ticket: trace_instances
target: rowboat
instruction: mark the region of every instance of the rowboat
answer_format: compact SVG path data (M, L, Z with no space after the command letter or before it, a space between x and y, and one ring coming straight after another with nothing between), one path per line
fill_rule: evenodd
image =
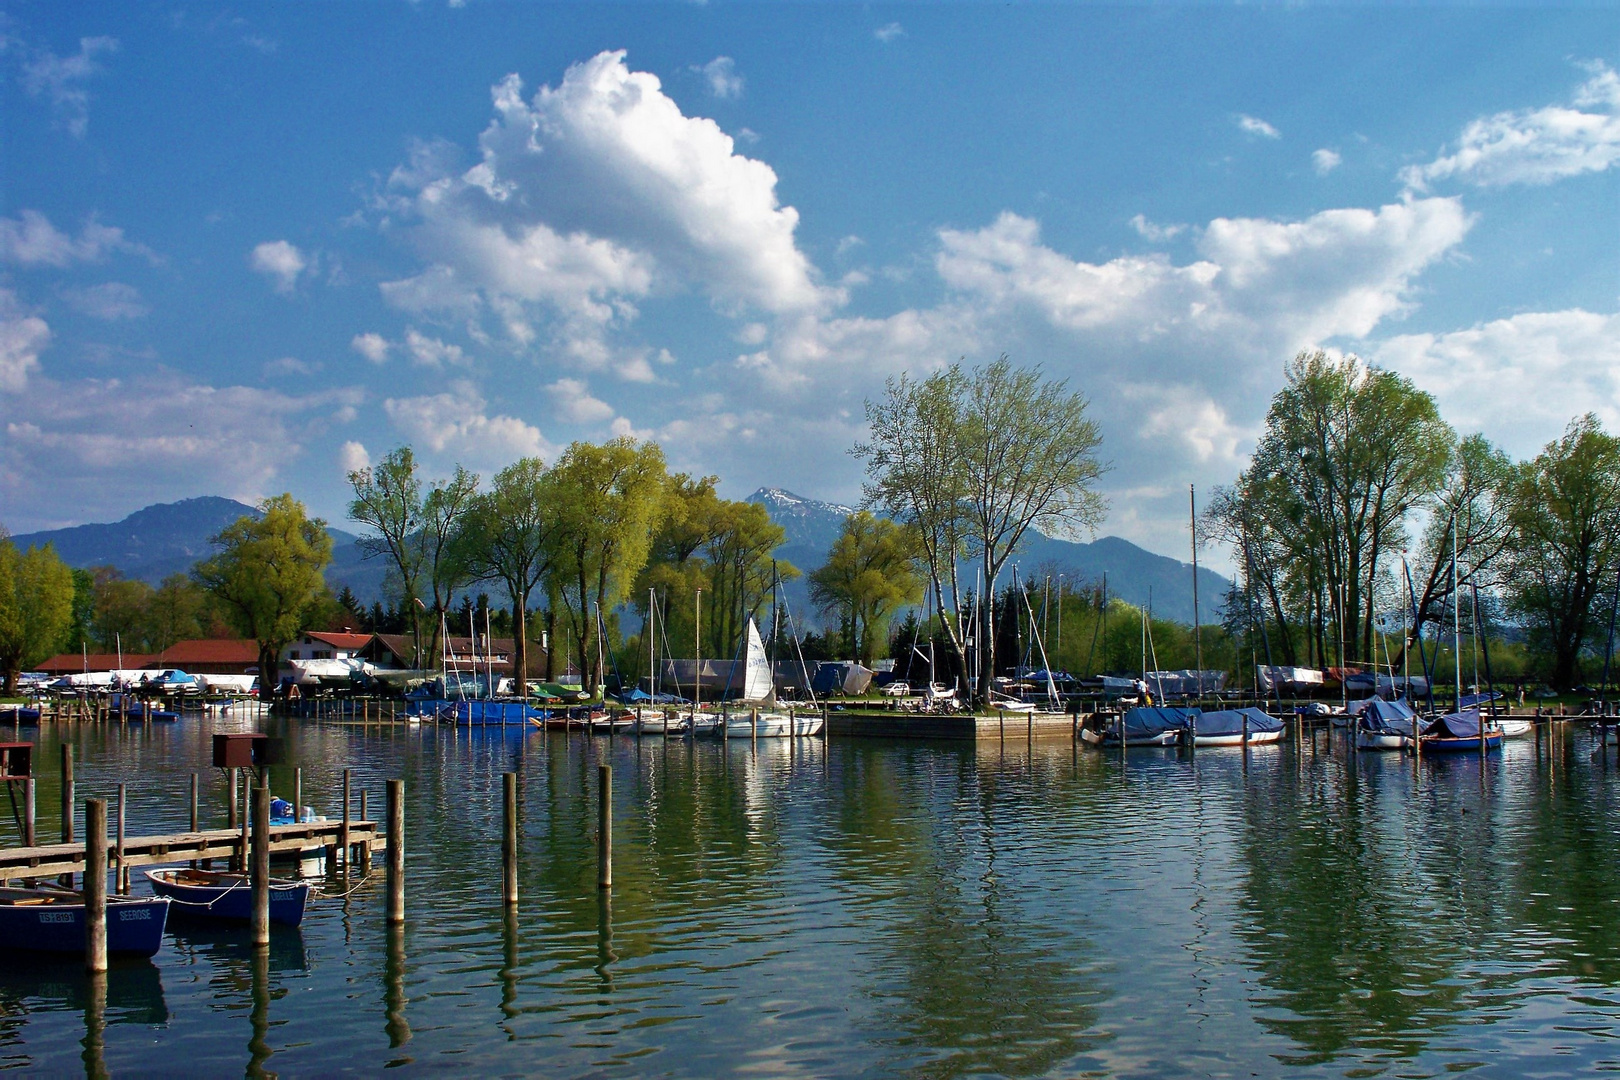
M82 893L52 888L0 888L0 955L19 952L84 955L86 947L85 905ZM108 953L151 957L159 949L171 901L165 897L140 898L112 895L106 896L106 932Z
M161 869L145 871L155 893L175 902L174 914L178 917L208 918L244 922L251 920L252 885L249 875L185 869ZM310 890L309 883L282 879L272 879L269 883L269 921L297 927L302 920Z

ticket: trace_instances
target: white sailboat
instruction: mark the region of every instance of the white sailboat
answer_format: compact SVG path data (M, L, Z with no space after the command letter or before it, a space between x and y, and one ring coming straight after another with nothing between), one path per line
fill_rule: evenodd
M772 669L755 621L751 616L746 626L744 652L744 685L740 704L748 706L748 712L741 715L729 713L724 728L725 737L751 739L820 735L823 725L822 717L817 713L800 714L791 709L785 712L773 709L764 711L776 704Z

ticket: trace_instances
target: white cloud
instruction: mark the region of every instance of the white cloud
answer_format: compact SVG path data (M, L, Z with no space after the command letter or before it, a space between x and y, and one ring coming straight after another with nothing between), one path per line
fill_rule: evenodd
M384 411L395 428L409 440L424 445L436 454L449 453L478 468L501 467L520 457L535 456L550 458L552 449L538 429L517 418L505 415L489 416L485 414L486 400L471 382L457 381L445 393L407 398L391 398L384 401Z
M421 366L437 369L447 366L467 366L469 359L460 347L422 334L413 328L408 328L406 333L404 347L415 363Z
M174 372L161 372L132 379L92 379L61 383L40 379L27 412L7 421L0 456L0 501L11 507L71 506L80 520L108 520L154 500L199 495L198 484L206 478L208 491L252 502L274 492L277 476L303 453L305 441L325 430L360 399L357 390L338 389L302 395L242 386L217 387L191 382Z
M350 344L351 349L372 363L380 365L386 362L391 347L389 342L380 334L373 332L367 332L355 335Z
M1248 134L1273 140L1281 138L1281 133L1273 125L1262 119L1245 114L1239 114L1236 119L1236 123L1241 130Z
M24 267L46 266L64 268L76 262L100 262L114 252L141 254L156 263L156 256L145 246L128 241L121 228L102 225L92 217L83 224L77 239L59 230L44 215L36 210L24 209L17 218L0 218L0 261Z
M1459 136L1455 149L1426 165L1403 169L1402 180L1415 189L1426 190L1433 182L1453 177L1482 187L1512 184L1544 184L1584 173L1605 171L1620 161L1620 76L1603 64L1589 65L1591 76L1574 94L1573 106L1547 106L1532 110L1502 112L1470 122Z
M1609 431L1620 430L1620 316L1573 309L1557 312L1525 313L1449 333L1399 335L1380 344L1370 359L1408 376L1420 387L1435 395L1445 417L1462 431L1481 430L1518 457L1532 456L1547 442L1559 437L1570 419L1590 411L1598 413Z
M1163 243L1173 238L1185 230L1186 226L1182 224L1159 225L1147 220L1143 214L1138 213L1129 222L1135 231L1144 238L1153 243Z
M736 99L741 97L744 89L744 78L735 72L735 61L730 56L719 56L706 64L691 68L703 75L707 81L712 95L721 99Z
M545 388L550 396L557 419L564 423L579 424L598 424L613 418L616 411L605 402L591 395L588 386L584 380L566 378L560 379Z
M308 377L323 370L324 365L317 361L305 361L293 356L286 356L268 362L262 367L265 375L272 378L289 377Z
M904 35L905 31L899 22L891 22L874 30L874 37L884 43L888 43Z
M1313 167L1319 176L1325 176L1340 166L1342 158L1338 152L1327 148L1321 148L1313 151L1312 156Z
M44 49L23 66L23 84L32 97L46 96L58 121L75 137L82 138L87 130L90 95L83 84L103 69L97 58L119 51L119 42L111 37L98 36L80 38L78 54L61 58Z
M864 245L864 240L860 237L853 234L845 236L838 241L835 249L835 253L841 256L858 247Z
M0 287L0 392L19 393L26 389L31 374L39 369L38 355L52 337L47 322L23 308L11 290Z
M558 87L544 86L527 102L517 75L493 87L496 116L480 138L481 161L468 170L451 172L446 152L413 154L410 168L397 170L378 207L415 217L409 236L428 264L420 274L382 286L386 299L402 309L480 319L493 316L510 342L521 349L539 341L555 356L585 368L611 366L633 374L637 367L608 338L637 318L642 298L697 288L728 314L754 309L778 316L825 310L843 301L843 292L820 285L815 269L796 245L797 211L778 203L774 170L736 152L735 142L710 119L684 116L653 75L629 70L623 52L606 52L568 69Z
M88 287L64 289L62 295L75 309L94 318L106 320L130 319L144 317L150 310L135 287L123 283L109 282Z
M337 457L337 463L341 473L345 478L349 474L369 467L371 463L370 455L365 446L357 441L350 440L343 443L339 450Z
M252 270L271 278L278 293L291 294L299 277L310 265L309 260L299 248L285 240L276 240L258 244L251 252L250 263Z
M1137 439L1158 441L1168 438L1178 441L1190 457L1200 463L1222 465L1234 471L1242 467L1242 457L1252 446L1260 431L1260 424L1234 424L1226 410L1206 392L1195 387L1181 386L1164 387L1139 384L1125 389L1121 397L1136 404L1133 413L1138 418Z

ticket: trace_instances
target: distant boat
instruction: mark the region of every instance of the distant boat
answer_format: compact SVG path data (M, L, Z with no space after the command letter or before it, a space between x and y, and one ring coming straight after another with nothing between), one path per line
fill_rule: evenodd
M822 715L814 712L802 715L774 710L756 712L756 705L775 705L775 696L773 672L755 621L750 616L745 631L743 704L750 706L748 712L729 714L725 722L724 735L729 738L766 738L812 736L820 734L823 727Z
M146 870L155 894L172 899L178 906L173 910L174 916L249 922L252 914L252 883L249 875L185 869ZM309 883L282 879L271 879L269 886L269 921L296 927L302 922L310 890Z
M0 888L0 955L31 952L84 956L86 945L85 906L82 893L52 888ZM106 897L107 949L109 953L150 957L158 951L171 902L167 897L138 898L110 895Z
M1122 735L1126 747L1157 746L1173 746L1179 742L1196 710L1170 707L1141 706L1130 709L1102 732L1100 743L1105 746L1120 746Z
M41 710L37 708L21 706L10 706L0 709L0 722L24 725L35 725L39 723L41 716Z
M1442 752L1479 752L1481 748L1481 716L1476 708L1438 716L1422 729L1420 747L1421 753ZM1484 731L1484 748L1488 750L1500 749L1503 735L1499 729L1486 727Z

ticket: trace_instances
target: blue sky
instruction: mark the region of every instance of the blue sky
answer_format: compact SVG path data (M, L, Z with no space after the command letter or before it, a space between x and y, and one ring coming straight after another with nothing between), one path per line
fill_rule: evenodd
M1436 396L1447 419L1527 457L1586 410L1620 431L1620 15L1613 8L730 5L560 6L422 1L333 5L0 3L0 520L14 532L118 517L149 502L212 493L250 500L287 489L342 525L346 471L409 441L438 473L459 461L486 475L516 457L623 432L660 440L675 468L718 475L733 498L766 484L846 502L859 497L862 405L891 375L1007 353L1083 389L1103 427L1111 514L1104 530L1175 556L1185 551L1185 486L1228 483L1243 466L1286 361L1302 347L1339 348L1400 371Z

